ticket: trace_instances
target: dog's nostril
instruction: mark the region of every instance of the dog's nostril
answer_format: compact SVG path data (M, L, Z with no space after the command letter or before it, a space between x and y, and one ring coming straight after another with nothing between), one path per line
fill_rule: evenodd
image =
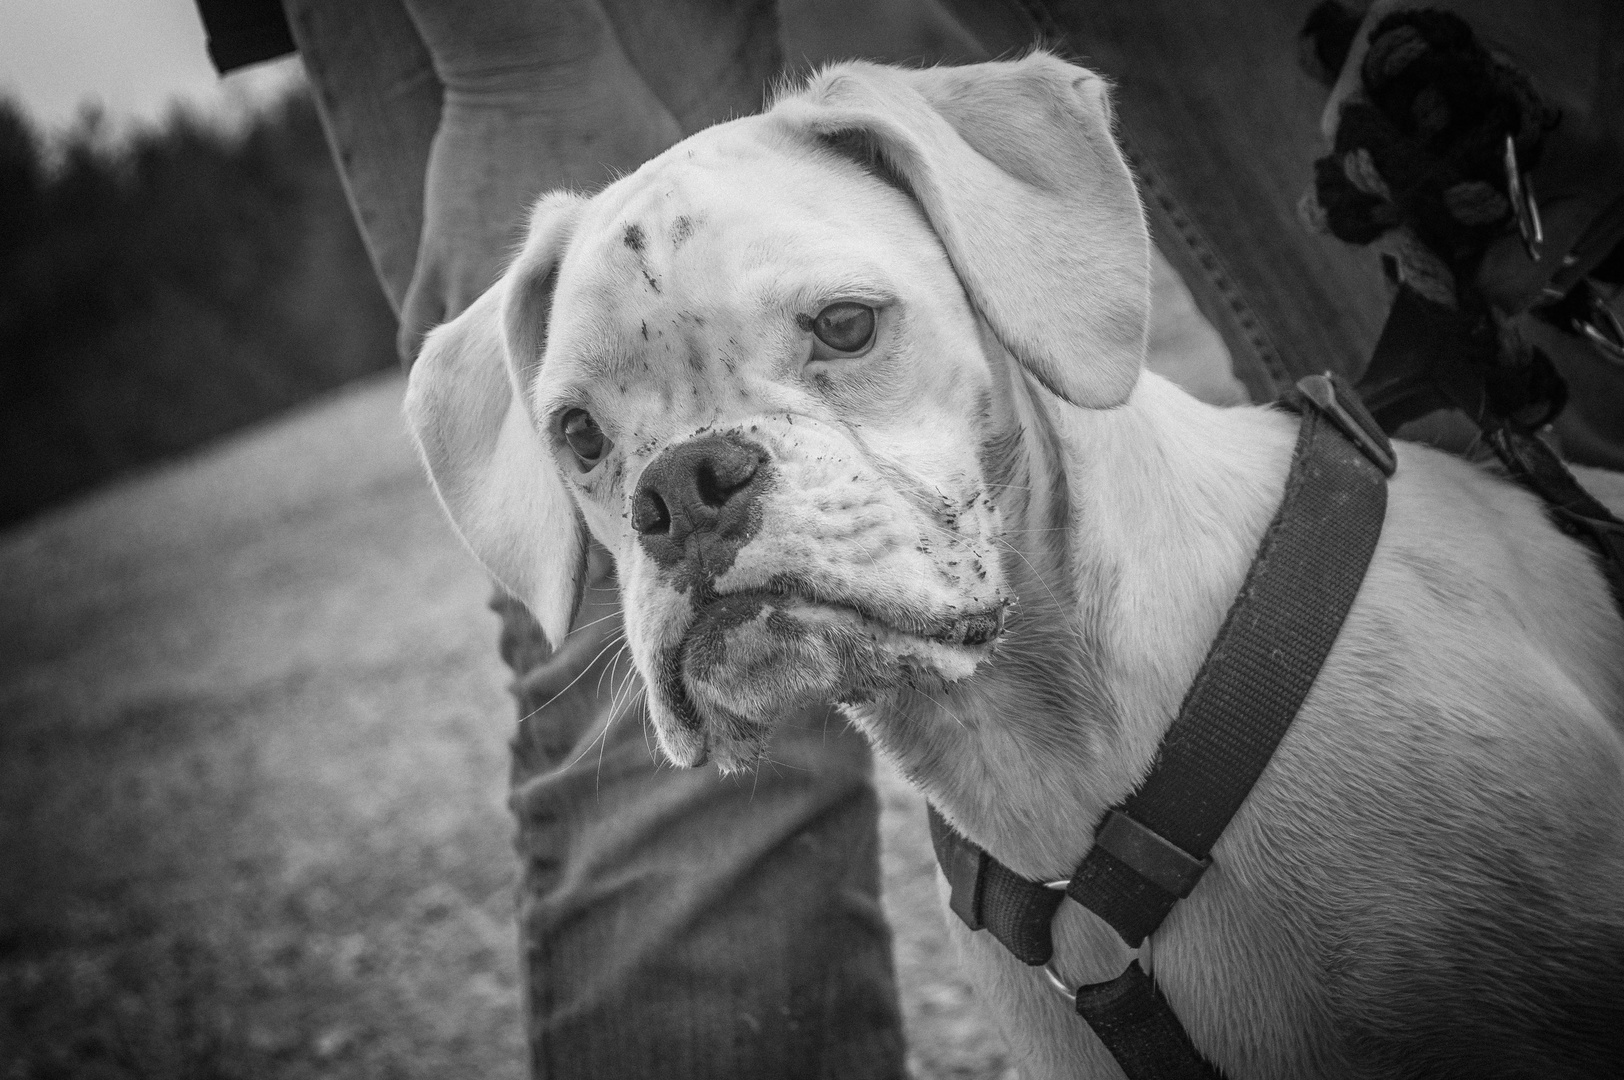
M644 490L637 495L634 501L632 520L632 527L637 533L645 535L663 535L669 532L671 521L669 509L660 495L651 490Z
M732 495L750 482L759 466L759 459L751 455L701 461L695 473L696 490L704 505L718 509L724 506Z
M629 507L630 524L644 544L646 550L667 561L683 559L686 552L719 537L737 537L751 522L750 506L756 493L752 485L761 481L768 458L762 448L720 435L705 435L666 449L645 467Z

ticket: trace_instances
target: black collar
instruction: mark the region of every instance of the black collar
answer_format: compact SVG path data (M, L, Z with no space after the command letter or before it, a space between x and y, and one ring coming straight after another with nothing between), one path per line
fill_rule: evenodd
M1053 954L1049 922L1067 895L1108 922L1131 948L1139 946L1196 885L1211 862L1211 849L1262 773L1312 685L1364 578L1385 519L1386 481L1397 465L1390 443L1345 383L1330 375L1305 377L1282 403L1302 415L1296 449L1280 507L1262 539L1250 570L1141 787L1096 825L1092 846L1069 881L1044 884L1018 875L955 831L931 806L931 835L939 863L950 884L952 909L971 930L985 929L1028 965L1046 965ZM1076 1005L1132 1080L1218 1075L1196 1052L1163 998L1135 961L1118 979L1078 988Z

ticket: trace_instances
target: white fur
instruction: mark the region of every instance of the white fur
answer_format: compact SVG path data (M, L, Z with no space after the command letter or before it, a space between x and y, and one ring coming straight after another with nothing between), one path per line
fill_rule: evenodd
M549 197L505 282L430 341L413 379L408 411L447 511L477 556L532 606L556 643L579 593L582 522L617 559L631 645L662 748L678 763L748 767L766 748L773 716L812 699L835 700L959 828L1021 874L1068 877L1103 811L1138 785L1246 570L1283 489L1296 421L1269 408L1215 408L1141 368L1148 293L1145 228L1098 78L1042 54L1018 62L912 73L855 63L828 70L765 114L701 132L591 199ZM1556 531L1535 499L1491 473L1422 447L1401 445L1382 542L1336 647L1272 763L1214 850L1214 867L1140 954L1199 1047L1232 1078L1600 1074L1624 1031L1617 982L1624 949L1624 631L1590 553ZM759 446L772 473L759 498L759 529L714 573L654 561L627 518L643 469L693 438L718 434ZM1043 979L981 934L964 941L1029 1077L1120 1075L1095 1038ZM1093 915L1067 903L1056 920L1057 964L1076 983L1116 976L1128 951ZM814 360L803 316L852 298L880 311L875 347L858 361ZM615 444L601 465L583 472L557 431L569 408L588 408ZM1002 610L1008 621L993 644L965 643L965 626ZM1586 472L1592 491L1624 506L1624 480ZM749 603L745 622L721 619L721 599Z
M549 642L562 641L579 600L586 543L575 506L512 388L501 342L491 333L502 296L499 287L491 289L456 320L433 331L410 381L405 405L410 427L443 505L465 542L501 585L524 601L537 617Z

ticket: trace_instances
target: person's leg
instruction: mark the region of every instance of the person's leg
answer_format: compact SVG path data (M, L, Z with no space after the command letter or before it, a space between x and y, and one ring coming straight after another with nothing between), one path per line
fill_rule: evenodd
M754 113L762 107L767 81L776 76L783 61L775 0L690 0L653 4L643 0L601 0L630 61L688 135L716 122Z
M514 686L524 719L514 744L513 807L519 818L524 880L521 904L534 1076L899 1078L903 1073L900 1022L886 928L878 897L877 805L865 742L842 721L822 709L789 719L775 734L771 760L756 775L722 779L712 770L677 770L657 764L644 727L638 684L623 649L617 595L611 582L590 591L570 643L587 662L538 666ZM536 649L534 630L508 639L508 650ZM509 629L524 618L522 610L507 615Z
M521 721L514 743L512 799L521 861L520 916L533 1070L536 1076L670 1076L895 1077L903 1075L900 1017L878 892L877 810L864 743L824 709L786 724L758 776L723 780L714 771L662 768L646 737L633 683L610 640L619 633L618 599L611 578L592 588L570 638L554 653L523 606L499 596L503 655L514 671ZM398 301L408 291L390 254L425 236L417 261L416 302L450 311L467 299L480 275L494 274L531 195L550 184L505 173L491 155L474 162L485 140L502 137L503 109L417 35L467 6L412 4L413 21L396 0L288 0L289 14L319 93L335 151L387 288ZM697 66L713 89L670 102L685 127L703 124L705 107L735 111L744 83L717 55ZM579 183L602 180L607 161L554 132L515 148L522 159L580 170ZM777 51L759 44L761 4L738 16L756 20L709 45L766 67L750 72L750 106L757 102ZM725 18L733 7L703 3L697 26ZM441 126L440 77L450 74L447 111L458 131ZM526 73L504 70L500 93L522 87ZM427 73L435 92L405 94ZM427 261L442 278L431 286L422 271ZM391 115L390 107L422 110L415 118ZM670 73L654 86L674 98ZM427 173L430 220L421 216Z
M399 0L358 0L342 4L317 0L284 0L284 6L353 214L384 291L397 315L401 312L417 260L423 216L426 165L441 115L442 89L425 46Z

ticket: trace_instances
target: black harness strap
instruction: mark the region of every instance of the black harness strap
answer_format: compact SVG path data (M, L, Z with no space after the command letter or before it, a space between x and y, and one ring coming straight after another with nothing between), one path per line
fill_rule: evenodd
M1079 987L1076 993L1076 1009L1094 1031L1130 1080L1217 1080L1222 1075L1202 1057L1147 973L1133 960L1120 976L1106 982Z
M1096 842L1071 880L1067 894L1112 924L1128 945L1137 947L1191 889L1210 861L1208 853L1261 774L1312 685L1361 584L1383 524L1392 450L1349 390L1337 396L1326 377L1310 377L1301 393L1314 395L1314 408L1304 408L1295 455L1280 507L1264 536L1246 579L1161 746L1156 764L1139 789L1108 817L1097 841L1126 819L1159 840L1153 856L1133 858L1157 841L1131 846ZM1339 406L1349 428L1332 411Z
M950 885L950 907L970 930L986 929L1005 947L1026 965L1044 965L1052 955L1050 924L1065 894L1020 876L954 830L931 804L928 809L931 836L938 863Z
M1303 415L1281 506L1265 533L1244 583L1160 748L1156 762L1137 792L1107 814L1064 893L1110 923L1128 945L1136 947L1159 926L1176 902L1190 893L1211 861L1210 850L1261 775L1319 672L1357 593L1380 535L1386 508L1386 478L1396 467L1391 445L1351 391L1336 376L1311 376L1284 402ZM1053 954L1049 925L1062 897L1054 887L1019 876L951 828L931 807L931 829L938 860L951 885L953 909L971 929L986 928L1025 964L1045 964ZM1115 980L1078 988L1076 1005L1132 1080L1178 1080L1219 1075L1200 1057L1153 982L1135 963Z
M1505 425L1485 429L1486 440L1513 478L1546 501L1548 512L1561 530L1589 543L1600 557L1600 567L1607 580L1617 609L1624 617L1624 523L1603 504L1582 487L1557 454L1537 436Z

